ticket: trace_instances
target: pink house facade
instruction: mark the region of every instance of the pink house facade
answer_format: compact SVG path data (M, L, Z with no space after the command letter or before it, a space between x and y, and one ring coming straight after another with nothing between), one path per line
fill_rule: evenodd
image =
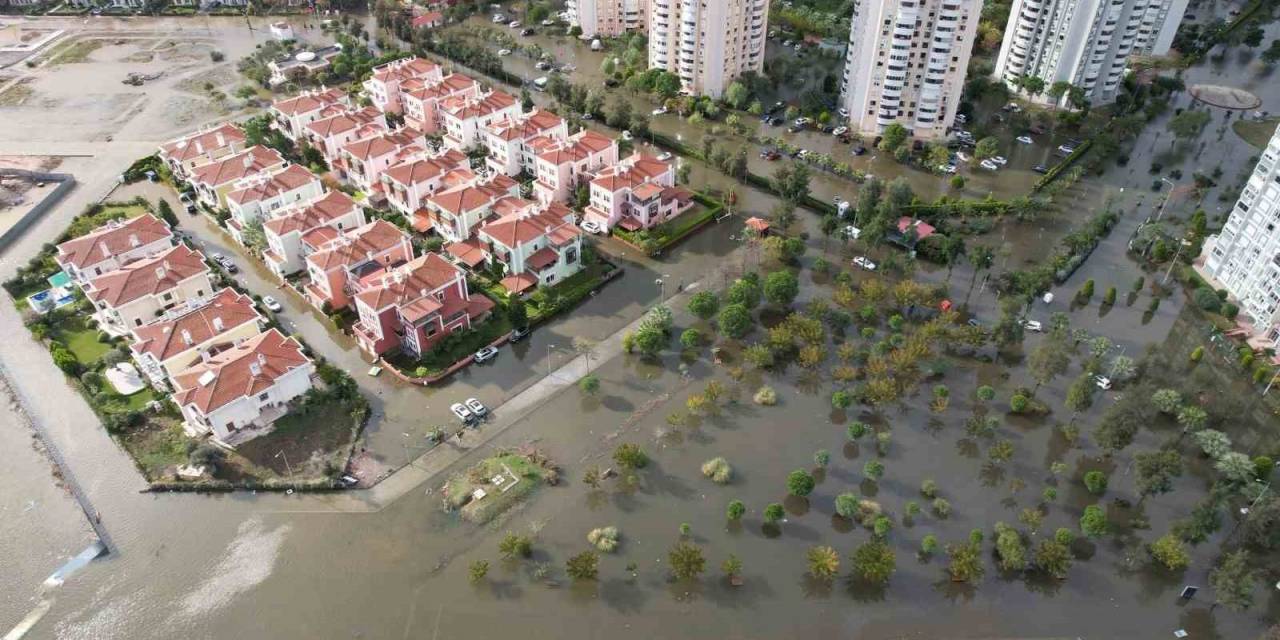
M418 358L440 340L454 331L468 329L485 318L493 309L494 303L483 295L472 296L468 289L464 271L435 253L428 253L394 269L381 273L377 279L368 281L364 289L354 296L359 320L352 328L361 349L376 357L398 349Z

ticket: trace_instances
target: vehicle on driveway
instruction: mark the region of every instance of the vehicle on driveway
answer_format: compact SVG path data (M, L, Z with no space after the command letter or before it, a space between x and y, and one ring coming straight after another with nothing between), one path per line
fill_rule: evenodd
M782 155L775 149L767 149L760 152L760 158L769 161L775 161L779 159Z
M994 162L990 159L984 159L980 164L981 167L992 171L996 171L1001 167Z
M1108 378L1101 375L1097 375L1094 379L1096 384L1100 389L1105 390L1110 390L1112 386L1112 381Z
M455 403L450 406L450 411L460 420L465 424L469 424L476 419L475 415L462 403Z
M991 161L1000 166L1005 166L1007 163L1007 159L1002 156L994 156L990 158Z
M664 115L664 114L668 113L668 109L664 106L658 108L651 111L651 115L654 116Z
M263 304L266 308L274 313L281 313L284 309L280 302L270 295L263 296L262 300Z
M497 53L498 56L508 56L512 54L512 51L509 49L504 49L506 48L502 49L499 49Z
M586 232L597 235L604 234L605 230L599 222L594 220L590 220L582 222L581 228Z
M1036 164L1032 170L1037 173L1044 174L1048 173L1049 168L1042 164Z
M851 225L847 225L844 229L844 233L845 237L855 240L860 237L861 231L858 227Z
M1025 329L1035 332L1042 332L1043 328L1041 323L1036 320L1027 319L1023 321L1023 325Z
M479 418L483 418L488 415L488 409L477 398L468 398L465 402L466 407L476 416Z
M851 262L856 266L869 271L875 271L877 267L875 263L865 256L857 256Z
M954 174L958 171L956 165L952 164L948 164L944 165L938 165L938 171L947 174Z
M518 327L511 330L509 337L509 341L513 343L521 341L531 333L531 328L527 327Z
M664 152L656 157L658 160L664 162L671 160L673 156L673 154L669 152Z
M1020 143L1029 145L1034 143L1034 141L1029 135L1023 135L1016 138L1016 140Z
M226 271L231 274L234 274L238 272L238 268L232 260L226 256L221 254L213 254L212 259Z
M498 353L498 348L491 346L487 346L474 353L474 361L477 363L483 363L496 357Z
M848 127L844 126L839 126L832 130L832 135L837 136L842 136L848 132Z

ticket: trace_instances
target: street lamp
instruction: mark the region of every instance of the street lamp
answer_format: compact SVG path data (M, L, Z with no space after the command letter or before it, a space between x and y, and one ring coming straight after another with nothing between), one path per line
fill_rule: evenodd
M1170 190L1167 194L1158 212L1156 219L1158 221L1161 219L1171 197L1176 184L1174 181L1162 176L1160 179L1162 183L1166 183L1170 185Z
M552 349L556 348L556 345L550 343L546 345L547 359L548 377L552 377L552 355L551 353Z
M287 458L287 456L283 450L279 450L274 457L279 458L283 458L291 482L293 478L293 473L291 467Z
M657 278L654 282L660 289L660 296L659 303L662 303L665 299L665 284L663 278Z
M1178 249L1170 263L1169 267L1161 282L1162 285L1166 284L1171 274L1172 268L1176 265L1184 247L1191 245L1193 243L1183 238L1180 242Z

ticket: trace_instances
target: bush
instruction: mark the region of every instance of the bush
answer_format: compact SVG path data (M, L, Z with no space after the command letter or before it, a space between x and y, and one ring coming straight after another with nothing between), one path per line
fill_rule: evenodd
M788 494L799 497L807 497L813 490L816 483L812 475L806 471L802 470L795 470L788 475L787 482Z
M1108 486L1108 477L1103 472L1095 470L1086 473L1083 478L1084 483L1088 491L1094 495L1099 495L1104 494Z
M680 337L680 342L683 348L691 350L699 347L702 342L702 334L696 329L691 328L683 331Z
M948 517L952 510L949 501L939 497L933 500L932 505L933 512L939 517L944 518Z
M1013 413L1022 413L1026 411L1030 405L1030 401L1028 397L1020 393L1015 393L1010 399L1010 408Z
M718 484L727 484L732 478L732 466L722 457L717 457L704 462L701 468L702 474L706 477L711 479Z
M1080 526L1081 530L1087 537L1094 538L1107 534L1109 527L1105 512L1099 505L1089 505L1085 509L1080 521Z
M777 396L776 392L772 387L766 386L761 386L753 396L753 401L757 404L765 406L772 406L777 404Z
M847 518L852 518L858 513L859 507L859 500L855 494L845 492L836 496L835 501L835 510L838 515Z
M728 505L726 511L727 519L735 521L740 520L745 513L745 506L743 501L734 499Z
M645 467L648 462L648 457L638 445L630 443L625 443L618 446L613 454L614 461L621 467L628 469L639 469Z
M595 393L599 390L600 384L598 377L593 374L588 374L581 378L577 384L582 392L590 395Z
M937 497L938 489L937 483L931 479L927 479L922 482L920 490L921 494L926 498L932 499Z
M587 536L588 541L598 550L602 552L609 553L613 552L618 546L620 533L614 525L601 528L597 528L590 531Z
M719 314L717 320L720 332L731 338L740 338L750 332L754 323L752 316L747 307L741 304L730 304L722 309Z
M1211 312L1216 312L1221 309L1222 301L1214 290L1206 286L1203 286L1196 289L1192 296L1193 300L1197 306L1203 310Z
M1176 571L1186 568L1189 564L1190 558L1183 542L1175 535L1170 533L1161 537L1149 545L1148 549L1153 559L1167 569Z
M859 421L855 421L848 426L847 431L848 438L851 440L857 440L864 436L869 431L869 426L865 423Z

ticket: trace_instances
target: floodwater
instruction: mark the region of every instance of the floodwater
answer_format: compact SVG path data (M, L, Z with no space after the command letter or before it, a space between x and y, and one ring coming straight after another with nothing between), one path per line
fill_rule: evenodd
M440 475L379 510L353 510L362 495L237 494L213 496L138 493L144 483L5 304L0 306L0 331L17 337L0 352L0 362L24 373L15 383L35 419L47 425L112 535L113 553L72 576L37 603L29 576L48 576L60 563L4 546L3 578L19 596L0 607L0 629L8 629L34 610L48 609L27 638L416 637L789 637L805 632L860 638L939 637L1039 637L1164 638L1183 627L1195 638L1250 638L1280 613L1276 594L1262 594L1250 614L1209 609L1210 590L1185 606L1175 600L1183 583L1202 585L1222 534L1194 550L1192 568L1179 577L1144 569L1141 550L1110 538L1076 547L1077 562L1064 583L1002 577L988 561L986 578L974 588L957 587L944 578L942 557L919 563L913 552L926 532L950 543L1001 520L1014 524L1021 508L1035 504L1054 459L1070 464L1042 530L1074 525L1087 498L1072 478L1098 465L1096 449L1068 450L1056 432L1065 387L1080 365L1039 392L1057 411L1045 420L1004 419L999 436L1013 441L1016 455L1002 470L984 467L985 443L964 442L963 421L973 409L969 394L978 383L995 385L1000 399L1027 374L1016 366L1004 380L994 366L960 362L944 376L954 399L946 414L932 416L919 396L871 421L894 432L883 479L873 487L862 480L862 465L876 456L868 442L847 446L844 417L831 415L829 381L808 379L795 370L748 380L741 403L696 427L672 431L664 419L713 376L725 377L701 357L681 376L673 352L657 365L626 356L599 363L601 394L590 399L571 388L547 400L494 440L450 445L479 449L448 471L458 472L495 447L533 443L565 467L566 483L544 489L499 522L479 528L440 511ZM383 458L395 459L400 435L438 418L443 399L475 394L494 405L567 355L559 352L574 335L607 336L665 293L653 280L710 286L741 267L736 228L711 227L658 260L640 259L617 245L605 245L629 272L569 316L539 331L521 349L504 349L496 366L477 368L437 391L404 389L374 403L386 417L375 425L369 440ZM815 583L805 577L804 553L810 545L831 544L844 558L870 534L832 517L832 496L844 491L871 494L893 514L897 571L886 590ZM1139 273L1122 255L1127 235L1154 206L1142 153L1135 150L1133 168L1072 188L1081 203L1117 193L1128 214L1080 272L1056 292L1064 301L1086 276L1121 286ZM1095 305L1074 311L1071 323L1111 337L1134 355L1145 345L1193 337L1172 299L1144 324L1144 298L1101 315ZM586 465L612 466L607 454L620 442L641 443L654 459L634 490L610 481L600 493L578 482ZM562 572L565 558L586 549L586 531L606 524L620 527L623 544L602 560L599 582L571 585ZM1002 231L1012 265L1032 256L1024 246L1055 242L1083 213L1075 209ZM1152 530L1136 532L1144 540L1163 533L1205 489L1203 470L1192 470L1173 493L1145 503ZM707 574L696 584L675 584L666 579L666 551L685 522L709 561ZM926 475L937 480L955 512L944 521L926 513L909 526L900 517ZM830 450L832 462L809 501L784 500L785 475L810 466L819 448ZM1127 454L1156 445L1172 425L1158 424L1114 461L1110 497L1133 498ZM506 531L537 531L534 560L511 566L498 558L497 542ZM1237 144L1211 144L1186 166L1218 160L1232 176L1253 153ZM736 469L735 481L722 488L700 476L701 461L723 455ZM5 257L5 274L58 230L45 224ZM719 579L718 564L730 552L744 559L745 586L733 589ZM0 473L7 496L48 482L7 465ZM760 510L776 500L789 508L779 536L761 529ZM762 381L777 388L781 404L766 409L746 400ZM750 508L741 527L725 525L724 505L736 497ZM467 564L482 558L491 562L489 577L478 586L467 583ZM768 213L772 200L742 188L746 214ZM823 252L813 216L799 216L812 236L806 266ZM995 301L989 290L972 298L978 314L993 318ZM695 162L693 182L715 187L724 181ZM951 276L952 287L963 289L975 274L961 266ZM1159 122L1138 143L1166 147ZM1089 426L1109 401L1102 397L1079 421ZM917 277L942 282L946 270L921 268ZM47 542L28 532L23 545L43 552ZM802 299L819 294L805 270ZM535 563L548 563L551 584L535 575ZM1167 215L1184 214L1191 203L1174 202ZM302 313L290 309L287 319L304 326ZM677 332L692 323L678 312ZM1037 318L1066 305L1032 311Z

